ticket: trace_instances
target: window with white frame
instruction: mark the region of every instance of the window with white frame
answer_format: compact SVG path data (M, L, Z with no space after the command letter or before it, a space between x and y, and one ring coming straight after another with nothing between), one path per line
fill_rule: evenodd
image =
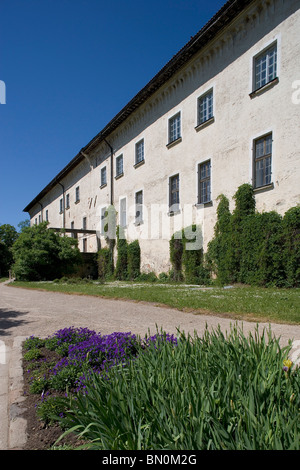
M70 196L68 193L66 196L66 208L68 209L70 206Z
M144 139L143 139L136 143L135 150L135 164L136 164L140 163L144 161Z
M209 160L207 161L202 163L198 165L198 203L200 204L204 204L210 202L211 202L211 161Z
M254 91L262 87L273 80L277 77L277 42L258 55L254 59Z
M107 183L107 175L106 166L101 169L101 187L106 185Z
M272 133L270 133L254 141L254 160L253 164L254 178L254 187L257 188L267 185L271 183L272 158Z
M179 205L180 201L179 192L179 174L178 174L171 177L170 176L169 185L169 208L170 212L175 212L179 211Z
M169 127L168 132L169 130L169 143L171 143L177 140L181 137L181 115L182 114L178 113L176 115L169 119Z
M136 208L135 223L138 224L139 224L143 222L143 190L136 192L135 197L135 210Z
M63 211L63 198L61 198L60 201L60 213L64 212Z
M213 88L206 93L200 97L198 99L198 125L202 124L207 121L213 118Z
M120 226L124 228L127 224L126 204L126 198L122 198L121 200L120 198Z
M47 209L46 211L46 215L45 215L47 223L49 220L49 213Z
M119 155L116 159L116 175L117 177L123 175L123 155Z

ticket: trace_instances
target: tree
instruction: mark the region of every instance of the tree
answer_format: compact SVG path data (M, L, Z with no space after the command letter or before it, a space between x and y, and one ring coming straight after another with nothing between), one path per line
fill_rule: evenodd
M27 219L23 221L21 221L18 225L19 231L22 232L26 227L30 227L30 221L31 220Z
M0 276L7 276L10 268L13 262L12 247L14 243L18 237L18 234L14 226L8 224L4 224L0 226Z
M66 274L71 274L77 265L81 263L81 256L77 244L77 240L70 237L62 236L47 228L47 221L40 224L23 228L12 248L14 260L13 271L18 279L31 281L40 280L52 280Z

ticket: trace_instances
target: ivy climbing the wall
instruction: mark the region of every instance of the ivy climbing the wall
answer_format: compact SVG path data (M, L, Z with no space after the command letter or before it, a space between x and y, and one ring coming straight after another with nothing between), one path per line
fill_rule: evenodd
M217 210L217 221L215 227L214 238L208 243L207 260L211 272L216 275L217 279L221 284L237 282L259 286L300 287L300 206L292 208L283 216L274 211L259 213L255 210L255 200L252 185L245 184L240 186L234 196L235 208L230 214L228 199L223 195L219 196L219 202Z
M203 249L202 244L202 230L200 226L192 225L177 232L173 235L170 241L170 257L172 268L170 278L175 281L184 281L190 284L210 284L209 272L205 266Z

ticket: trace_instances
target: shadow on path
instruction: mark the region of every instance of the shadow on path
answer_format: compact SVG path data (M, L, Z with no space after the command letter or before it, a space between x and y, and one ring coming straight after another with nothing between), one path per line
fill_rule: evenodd
M9 335L11 334L10 329L28 323L27 321L22 319L21 317L29 313L30 312L23 311L23 312L4 308L0 308L0 336L4 336Z

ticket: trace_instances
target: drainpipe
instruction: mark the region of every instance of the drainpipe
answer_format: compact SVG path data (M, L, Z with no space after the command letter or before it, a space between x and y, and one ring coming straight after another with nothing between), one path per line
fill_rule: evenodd
M110 164L111 170L111 184L110 199L110 203L112 207L113 205L114 193L113 180L113 150L112 146L108 143L106 139L104 137L104 140L109 147L110 147L111 153L111 166Z
M62 187L63 191L63 230L65 227L65 189L63 185L63 183L62 185L59 181L58 184Z

